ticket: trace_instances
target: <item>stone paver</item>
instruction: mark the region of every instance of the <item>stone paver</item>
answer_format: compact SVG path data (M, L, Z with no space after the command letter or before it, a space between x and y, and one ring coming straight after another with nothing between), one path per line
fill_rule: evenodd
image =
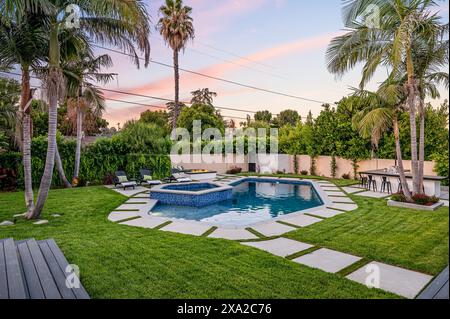
M331 209L325 209L312 213L314 215L325 218L331 218L333 217L344 213L343 211L339 211Z
M355 187L344 187L342 188L346 193L351 194L353 194L364 191L366 189Z
M340 188L333 186L334 187L328 186L321 186L321 188L325 191L341 191Z
M302 256L293 260L295 262L314 268L320 269L327 272L334 273L338 272L343 269L353 264L362 258L351 255L335 251L329 249L323 248Z
M168 221L169 221L169 219L160 217L156 217L148 216L149 217L145 217L132 220L121 223L122 225L126 225L135 227L146 228L152 229L161 225Z
M250 227L253 229L267 237L276 236L278 236L294 230L296 229L296 228L285 225L273 221L265 223L256 225Z
M332 182L321 180L317 181L316 182L316 183L321 184L328 184L335 185L331 183Z
M112 212L108 217L109 220L113 222L116 222L136 217L139 217L138 212Z
M132 188L128 188L125 190L122 188L115 188L114 186L110 185L106 186L104 186L114 191L128 197L131 197L138 194L143 192L148 191L148 189L144 187L138 186L133 190Z
M330 196L329 194L329 199L334 203L349 203L353 204L354 202L354 201L347 197L342 197Z
M368 191L364 192L355 194L355 196L360 196L364 197L375 198L379 199L380 198L384 198L389 196L391 195L387 193L375 192L371 191Z
M329 206L329 208L334 209L336 209L346 211L352 211L357 209L358 207L358 205L354 204L349 204L333 203L333 204Z
M313 247L313 245L308 244L284 238L279 238L273 240L258 242L252 242L242 243L245 245L260 249L281 257L286 257L293 254Z
M322 219L302 214L297 214L299 215L289 216L287 217L282 220L284 222L295 225L299 227L306 227L308 226L316 223L322 221ZM315 215L315 212L311 212L311 214Z
M336 191L325 191L325 193L327 196L338 197L347 197L347 195L345 193Z
M134 210L139 211L149 205L143 204L123 204L116 208L114 211L125 211Z
M244 229L234 229L218 228L211 234L207 237L214 238L218 238L232 240L244 240L256 239L260 238L258 237L252 233Z
M178 221L174 221L170 224L160 229L164 231L165 231L178 233L197 236L200 236L210 229L211 229L211 226L199 222L191 221L180 221L176 220Z
M368 276L374 276L379 270L379 288L386 291L394 293L407 298L414 298L433 278L432 276L381 263L377 262L372 262L347 276L347 278L365 285Z
M130 199L126 202L123 204L143 204L141 203L148 204L155 200L153 200L148 197L144 198L132 198Z

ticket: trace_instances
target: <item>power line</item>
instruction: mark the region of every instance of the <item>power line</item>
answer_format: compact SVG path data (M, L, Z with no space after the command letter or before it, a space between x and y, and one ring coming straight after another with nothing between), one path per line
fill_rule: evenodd
M261 88L251 85L241 83L234 81L212 76L198 72L182 68L179 68L181 71L192 74L215 80L247 88L257 90L263 92L282 96L314 103L325 104L330 103L322 101L306 98L285 93L275 91L267 89ZM125 55L126 56L133 57L132 55L127 53L112 49L97 45L94 44L93 46L112 52L119 54ZM173 68L173 65L161 62L151 59L150 62L151 63L159 65L170 68ZM142 57L138 59L144 60Z

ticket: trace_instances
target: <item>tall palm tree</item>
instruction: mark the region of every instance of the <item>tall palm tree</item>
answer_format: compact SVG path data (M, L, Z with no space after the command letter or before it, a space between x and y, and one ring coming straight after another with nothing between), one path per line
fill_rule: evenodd
M180 112L179 95L179 51L185 48L189 40L194 39L194 31L193 20L191 16L192 8L187 6L184 6L182 0L166 0L165 5L161 6L159 10L162 16L157 25L160 33L166 42L173 51L173 57L175 84L175 94L174 117L172 121L173 129L175 129L177 120Z
M64 63L62 67L64 75L66 79L67 85L68 107L72 107L76 108L77 127L76 130L76 143L75 162L72 183L76 184L79 176L81 152L82 132L84 114L90 109L96 115L100 117L105 108L104 97L102 91L95 86L92 82L99 82L105 84L109 83L114 78L115 74L111 73L102 73L100 69L111 67L113 63L111 57L107 54L94 57L92 52L86 49L81 55Z
M419 93L415 67L413 57L413 43L418 40L428 42L428 39L435 39L441 27L437 16L430 13L431 9L436 5L435 1L429 0L416 0L412 1L400 0L396 1L386 0L347 0L344 9L344 23L350 30L347 34L335 38L331 42L327 51L328 70L336 75L342 75L361 61L364 65L360 87L364 87L372 77L379 67L388 67L392 69L392 73L397 77L401 70L402 63L406 66L406 81L404 87L407 97L407 104L410 116L411 136L411 149L413 184L413 193L421 193L420 184L424 181L420 180L417 146L416 113L417 113L416 102ZM377 28L366 22L368 9L375 4L379 10L377 18L381 27Z
M46 84L49 106L49 121L48 144L45 168L41 181L36 204L34 210L28 214L28 218L38 218L42 211L50 189L55 161L56 145L57 108L59 93L63 77L60 62L60 52L59 33L68 29L85 34L94 41L103 44L111 44L125 50L129 51L135 62L139 67L139 58L135 47L144 52L146 67L149 62L150 46L148 37L150 31L148 14L142 0L133 1L123 0L105 0L101 1L91 0L8 0L5 5L0 6L0 12L4 18L10 20L19 12L24 10L35 14L42 11L45 15L45 20L49 39L48 66L49 64L48 79ZM69 5L78 6L79 12L78 21L74 21L72 15L65 12Z
M12 19L8 20L4 18L0 19L0 60L3 65L12 66L16 65L20 67L22 73L21 90L21 96L18 113L16 120L16 136L18 136L19 143L23 158L25 198L27 212L31 212L34 208L34 198L32 186L31 151L31 111L32 91L30 83L30 73L42 63L47 49L47 39L41 19L38 15L33 15L23 11L19 11L17 16Z
M199 89L190 93L192 94L191 104L200 104L213 105L213 100L217 95L217 93L215 92L210 91L208 88L200 89Z

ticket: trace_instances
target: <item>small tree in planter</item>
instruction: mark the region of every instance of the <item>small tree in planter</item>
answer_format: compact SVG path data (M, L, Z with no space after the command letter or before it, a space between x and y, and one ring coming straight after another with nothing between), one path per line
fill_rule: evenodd
M337 163L335 155L333 153L331 160L330 166L331 170L331 176L334 180L336 178L337 174Z

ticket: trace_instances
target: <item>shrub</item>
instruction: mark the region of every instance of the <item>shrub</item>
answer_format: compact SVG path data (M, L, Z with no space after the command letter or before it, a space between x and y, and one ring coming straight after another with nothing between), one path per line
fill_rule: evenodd
M448 149L445 153L441 154L436 154L432 155L432 158L435 162L435 166L434 170L438 175L447 177L447 179L443 181L443 186L448 186L449 184L449 178L448 180L449 172L449 156Z
M342 179L349 180L351 179L351 174L349 173L344 174L342 175Z
M225 173L229 174L238 174L242 172L242 168L240 167L234 167L232 168Z
M337 164L336 157L333 155L331 159L330 167L331 171L331 177L335 179L337 174Z
M398 202L406 202L406 196L405 198L404 194L398 193L397 194L393 194L391 197L391 200Z
M304 176L308 175L308 171L307 170L303 170L299 173Z
M433 197L428 196L424 194L421 195L417 194L418 195L414 195L412 198L415 203L419 205L430 206L439 202L439 198L433 196Z
M313 176L317 175L316 174L316 159L312 157L311 158L310 173Z

